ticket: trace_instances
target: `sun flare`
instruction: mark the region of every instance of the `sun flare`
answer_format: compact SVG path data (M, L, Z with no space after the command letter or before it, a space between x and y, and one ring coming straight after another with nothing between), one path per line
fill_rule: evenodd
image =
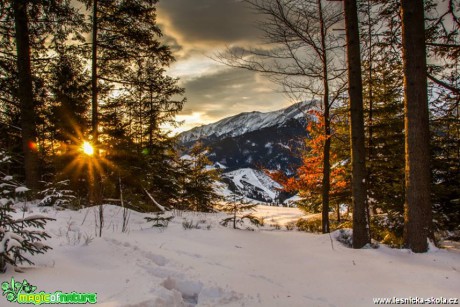
M82 150L85 154L90 156L94 154L94 149L93 147L89 142L85 141L82 146Z

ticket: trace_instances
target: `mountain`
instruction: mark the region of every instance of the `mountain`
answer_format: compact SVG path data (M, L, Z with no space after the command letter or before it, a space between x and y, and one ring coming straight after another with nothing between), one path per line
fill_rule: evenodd
M240 194L245 195L246 197L264 202L272 203L277 201L279 195L278 190L282 187L278 183L274 181L262 171L249 168L244 168L222 174L222 182L227 183L230 191Z
M215 123L194 128L179 135L178 140L180 145L184 148L189 149L198 141L202 142L208 149L208 158L214 163L214 167L223 169L222 181L228 186L228 190L262 202L275 203L293 195L285 195L279 192L280 185L275 182L260 169L281 170L289 175L293 174L301 162L298 150L304 147L304 140L308 135L306 129L307 124L312 118L307 111L315 105L315 101L296 103L287 108L271 112L255 112L243 113L223 119ZM183 157L188 157L186 149Z
M304 120L310 116L306 113L315 103L315 101L307 101L294 104L287 108L271 112L259 112L257 111L241 113L221 120L215 123L196 127L179 135L179 139L180 143L185 144L199 140L212 140L223 139L229 137L235 137L266 128L276 126L280 127L293 120Z
M306 124L311 118L308 111L316 102L301 102L284 109L266 113L258 112L243 113L223 119L215 123L194 128L183 133L178 136L179 144L186 148L190 148L195 142L200 141L210 149L209 156L210 160L226 166L229 171L244 168L252 168L256 169L262 167L270 169L281 169L290 175L300 162L297 150L303 146L303 140L307 137Z

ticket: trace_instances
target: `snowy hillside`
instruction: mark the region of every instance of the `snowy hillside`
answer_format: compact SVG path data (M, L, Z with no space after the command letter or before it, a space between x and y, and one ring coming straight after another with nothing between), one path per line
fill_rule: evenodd
M414 254L407 250L395 250L382 246L378 249L367 249L355 250L347 248L335 240L332 244L329 235L316 235L295 231L277 230L269 226L253 231L235 230L218 225L224 214L183 213L172 220L165 230L154 229L144 221L145 214L131 212L128 233L121 233L122 211L119 207L105 206L106 224L102 238L94 237L96 209L89 208L78 211L48 209L41 213L57 219L47 227L52 237L48 242L54 249L45 254L33 257L36 266L22 268L23 273L15 272L10 266L5 274L0 274L2 282L14 279L21 282L25 279L39 291L52 292L97 292L97 306L106 307L201 307L234 306L268 307L283 306L297 307L310 306L374 306L374 299L389 297L458 298L460 281L460 256L458 252L434 249L425 254ZM268 223L279 215L283 215L282 221L301 215L299 210L292 208L262 207L258 215L263 215ZM201 229L184 229L182 224L185 219L201 223ZM17 303L7 303L5 296L0 296L0 306L17 306ZM37 214L41 210L31 205L29 214Z
M308 109L315 103L310 101L295 104L287 108L276 111L264 113L260 112L253 112L243 113L230 117L224 119L215 123L194 128L179 135L179 141L182 143L187 143L195 141L202 138L212 138L235 137L250 132L273 126L281 126L291 119L295 119L306 118Z
M231 190L252 199L273 203L277 196L277 190L283 187L274 181L262 171L249 168L245 168L225 173L222 176L224 180L229 186L230 190Z

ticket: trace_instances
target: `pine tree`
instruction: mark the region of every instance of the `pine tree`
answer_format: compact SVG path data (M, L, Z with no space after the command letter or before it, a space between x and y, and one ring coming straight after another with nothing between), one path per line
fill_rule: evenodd
M431 124L431 163L433 171L433 178L432 183L434 211L434 226L436 231L458 231L460 223L460 191L458 188L460 185L460 130L459 107L459 96L456 94L444 89L438 89L435 100L430 103L431 113L432 115L430 120ZM459 80L458 71L454 70L450 79L448 79L449 83L454 84Z
M361 8L364 13L362 28L364 46L363 59L364 72L363 77L365 110L366 114L365 120L367 144L367 173L368 205L372 213L382 212L386 213L390 211L397 215L403 215L404 193L404 162L401 158L404 154L404 134L402 69L401 52L399 5L398 1L387 1L375 9L372 2L368 2ZM380 28L379 21L384 25Z
M18 87L19 87L18 96L20 104L21 118L22 148L24 155L24 166L27 185L34 189L38 188L39 175L38 166L38 158L36 150L37 133L35 111L35 102L32 84L31 57L30 36L29 29L28 4L28 0L13 1L13 6L15 25L15 36L17 55Z
M182 200L188 210L203 212L213 212L215 206L220 198L215 189L215 183L219 176L218 170L211 168L212 162L206 157L207 150L201 143L197 143L190 151L190 159L186 164L186 176L184 181L183 179L184 189Z
M38 229L44 229L47 222L54 219L39 215L33 215L28 217L18 218L14 218L15 209L14 207L16 203L15 196L16 192L26 189L18 183L14 181L13 177L8 175L3 171L6 164L10 162L10 158L4 152L0 152L0 210L0 273L5 273L7 263L13 266L24 263L33 264L33 263L26 254L34 255L35 254L42 254L51 248L40 241L50 238L46 231Z
M360 248L370 242L369 231L368 233L369 223L367 216L366 203L367 193L365 179L366 179L365 148L364 122L361 65L361 58L359 34L358 21L358 10L356 0L345 0L344 4L347 44L348 81L349 87L350 110L351 138L352 180L353 224L353 248Z
M230 224L232 225L233 229L238 229L237 225L244 225L244 220L248 220L252 224L258 227L260 223L259 219L255 216L252 213L257 205L248 202L244 200L244 196L234 194L226 197L224 204L218 206L219 211L225 212L231 216L223 219L220 224L226 227Z
M419 0L401 1L402 19L402 33L404 80L405 122L405 137L406 159L405 174L406 191L405 214L405 245L414 252L425 252L429 249L427 240L430 235L432 210L431 204L430 181L431 183L430 168L429 133L429 119L427 89L427 76L424 15L424 2Z
M431 3L425 3L426 18L427 51L429 58L437 59L429 63L428 68L429 88L431 101L430 106L431 152L433 204L434 208L434 230L439 232L448 231L458 231L460 223L460 192L458 188L460 184L460 127L459 108L460 86L459 68L458 64L460 43L460 25L458 21L460 17L459 5L460 1L448 1L448 5L440 6L438 2Z
M40 175L39 150L39 121L40 111L46 98L46 73L49 65L53 60L51 49L65 41L68 43L74 39L70 37L70 33L77 33L81 28L81 16L70 6L70 1L65 0L51 1L37 1L22 0L2 2L2 13L1 17L2 25L0 33L2 44L5 49L3 60L8 66L2 65L2 70L6 72L8 85L4 87L8 92L1 94L3 103L13 104L19 117L24 167L23 173L31 189L37 189ZM15 67L9 66L15 62Z

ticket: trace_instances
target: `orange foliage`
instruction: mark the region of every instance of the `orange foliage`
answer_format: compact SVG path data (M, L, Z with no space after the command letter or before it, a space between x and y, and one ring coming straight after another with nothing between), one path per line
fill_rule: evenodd
M310 111L316 119L316 121L311 121L306 128L311 138L306 139L306 150L302 154L302 164L297 170L296 176L289 178L281 171L273 172L268 175L283 186L283 190L294 193L299 192L301 197L310 197L316 195L321 195L323 172L323 158L324 154L323 150L326 138L324 134L324 118L320 112L316 111ZM331 175L331 184L330 195L332 200L335 195L340 195L344 193L348 187L347 176L345 165L338 157L337 154L331 151L330 155Z

